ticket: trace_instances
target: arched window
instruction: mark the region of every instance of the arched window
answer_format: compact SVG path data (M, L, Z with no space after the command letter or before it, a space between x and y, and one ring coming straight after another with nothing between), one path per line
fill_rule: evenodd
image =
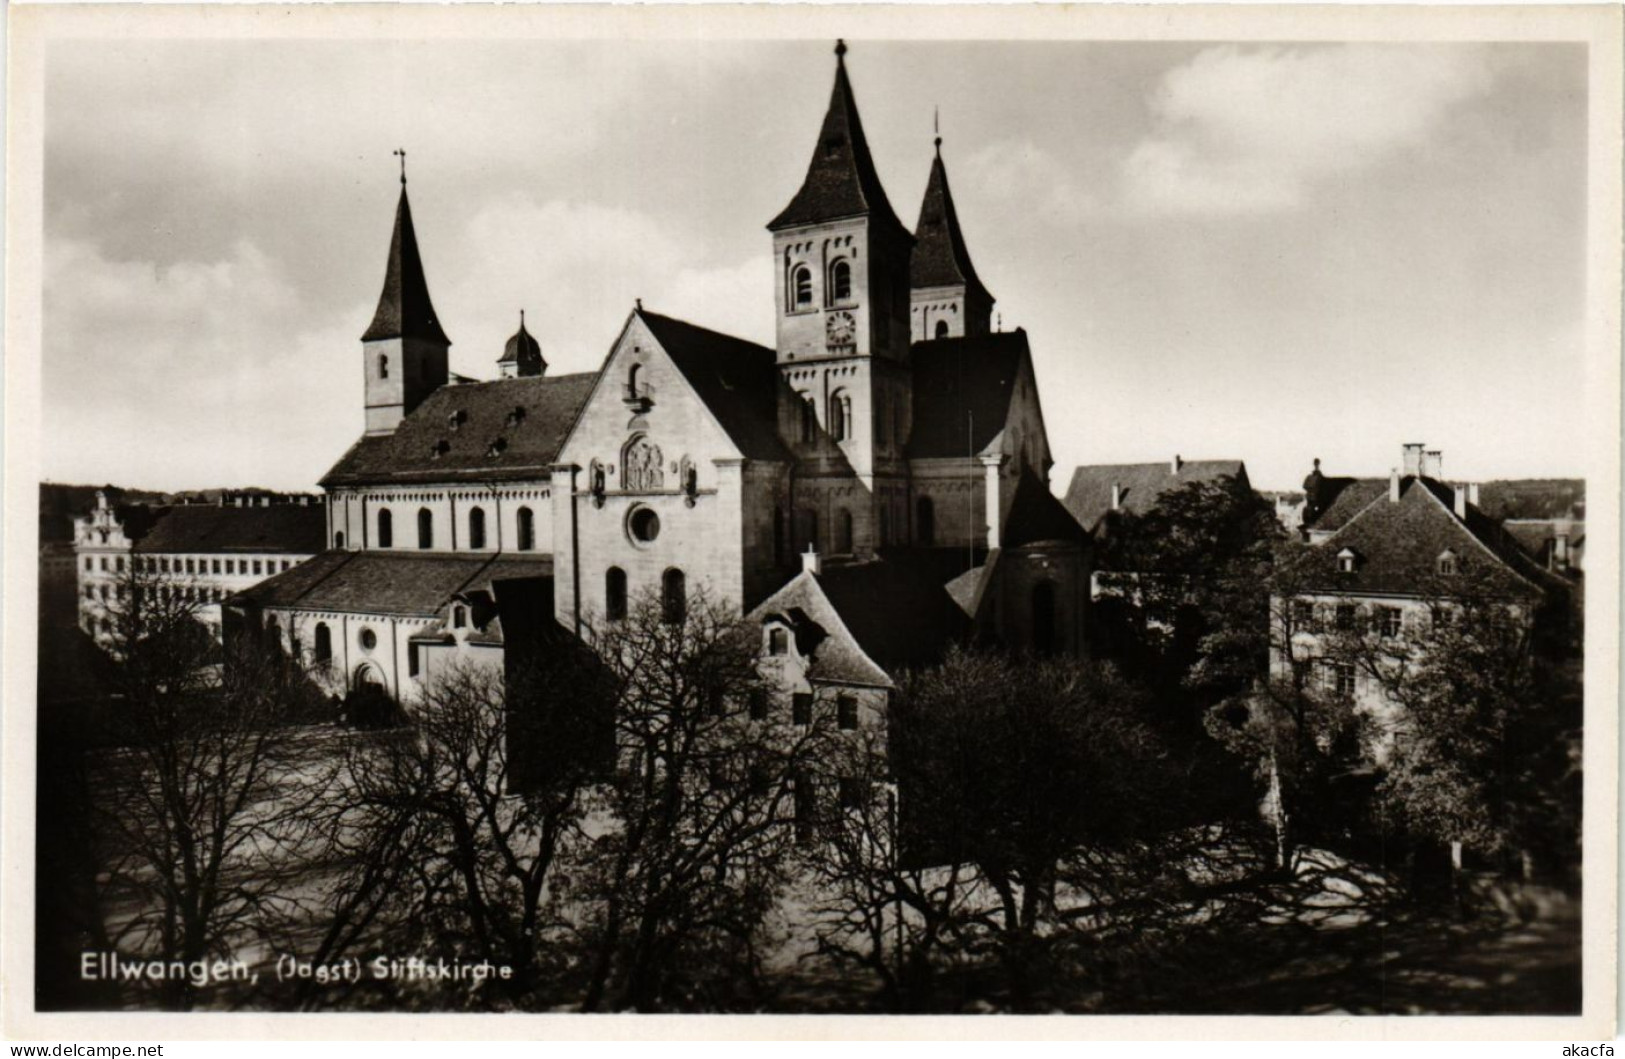
M830 411L829 418L831 435L838 441L848 440L851 436L851 398L845 391L838 391L830 397Z
M1032 594L1032 642L1035 651L1041 654L1048 654L1054 651L1056 644L1055 590L1052 582L1044 581L1034 586Z
M343 549L345 544L345 535L341 530L334 533L334 547L338 549Z
M802 443L810 444L816 440L817 423L816 410L813 397L803 390L800 394L801 401L800 414L800 433Z
M387 355L380 355L378 362L378 377L386 380L389 376L389 359Z
M686 618L686 577L682 571L675 568L666 570L662 578L662 619L669 624L682 624Z
M768 630L768 653L772 656L783 656L788 654L789 634L787 629L779 625L775 625Z
M818 548L818 523L816 510L805 508L797 512L796 519L796 552L801 553L810 549L816 552Z
M417 536L419 549L431 549L433 545L433 520L431 511L427 508L420 508L417 517Z
M618 567L610 567L606 572L605 581L606 615L609 620L614 621L624 620L627 615L627 576L624 570Z
M813 302L811 270L806 265L797 265L792 272L792 287L793 295L792 306L799 309L812 306Z
M934 334L934 339L944 339L949 337L949 326L945 320L938 320L935 325Z
M535 546L534 517L530 507L520 507L517 512L517 550L524 551L534 550Z
M453 607L452 616L452 621L453 627L458 629L465 628L467 624L467 612L465 607L458 605Z
M639 387L641 364L633 363L628 367L625 396L629 399L635 399L640 396Z
M926 496L922 496L917 499L916 510L916 524L917 538L920 544L929 546L935 544L934 511L934 504L931 498Z
M324 665L331 661L332 653L331 631L328 625L324 622L316 625L314 635L314 661L319 665Z
M831 270L831 283L833 300L838 303L850 300L852 293L851 270L848 260L842 259L834 263Z
M281 645L280 627L276 618L273 616L268 619L263 631L265 647L272 651L280 651Z
M392 515L389 509L381 509L378 514L377 521L377 535L378 547L386 549L393 547L392 532Z
M486 520L483 508L475 507L470 510L468 518L468 530L469 548L474 549L483 549L486 545Z
M850 511L843 508L838 511L836 519L836 531L834 544L832 549L834 554L851 554L853 550L853 517Z

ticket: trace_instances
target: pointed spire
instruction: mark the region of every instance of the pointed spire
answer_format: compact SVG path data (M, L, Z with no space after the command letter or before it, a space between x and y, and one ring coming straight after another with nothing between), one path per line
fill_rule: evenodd
M830 102L803 185L786 208L767 227L774 230L865 215L907 237L907 232L893 211L883 189L864 134L844 62L847 49L843 41L836 42L837 69Z
M915 289L964 285L969 293L975 293L992 301L991 297L975 272L959 222L940 149L942 141L939 134L935 139L937 153L933 160L915 234L916 242L911 261L911 287Z
M402 151L402 183L383 287L372 323L362 337L362 341L402 338L418 338L446 345L451 344L440 324L430 299L412 219L404 179L404 151Z

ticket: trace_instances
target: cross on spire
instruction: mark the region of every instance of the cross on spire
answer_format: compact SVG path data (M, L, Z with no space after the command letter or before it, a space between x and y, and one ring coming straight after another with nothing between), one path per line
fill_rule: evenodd
M406 157L407 151L403 148L398 148L391 152L400 159L400 182L404 187L407 183L405 167L406 163Z
M940 107L934 104L933 113L933 121L934 145L937 149L939 155L942 142L942 138L940 134Z

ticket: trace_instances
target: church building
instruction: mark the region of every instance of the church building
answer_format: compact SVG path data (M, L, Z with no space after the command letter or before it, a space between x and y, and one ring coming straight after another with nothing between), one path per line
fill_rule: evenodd
M328 551L232 600L235 611L278 645L320 665L335 695L371 684L408 705L441 664L459 658L498 664L517 631L551 620L585 640L647 595L676 619L700 593L762 623L764 658L782 658L786 697L850 683L878 710L898 666L929 661L955 639L974 637L1044 652L1082 653L1089 580L1087 534L1049 491L1050 453L1027 334L992 327L993 297L972 265L938 141L924 199L912 234L894 212L876 170L839 43L831 100L800 186L768 225L775 276L776 343L773 349L634 306L597 372L554 376L522 318L490 382L462 381L448 372L449 338L433 307L403 178L381 299L360 344L365 384L364 433L327 473ZM921 635L886 634L914 622Z

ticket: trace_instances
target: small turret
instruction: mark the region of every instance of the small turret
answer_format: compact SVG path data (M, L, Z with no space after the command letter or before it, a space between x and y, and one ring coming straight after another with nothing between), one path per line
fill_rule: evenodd
M528 377L540 376L546 372L547 364L542 355L540 344L526 329L524 309L520 311L520 325L518 331L507 340L503 353L498 362L499 371L502 378Z

